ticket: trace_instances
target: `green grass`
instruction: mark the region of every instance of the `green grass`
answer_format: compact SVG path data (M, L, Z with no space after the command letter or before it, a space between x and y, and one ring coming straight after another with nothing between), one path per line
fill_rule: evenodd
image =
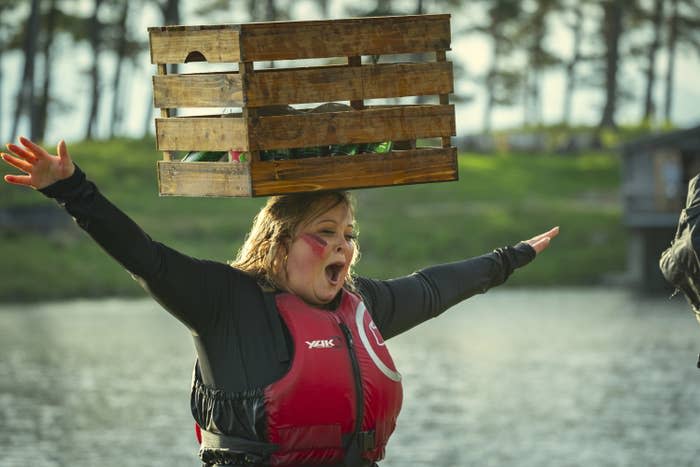
M510 282L521 285L593 284L607 275L624 270L625 233L620 221L619 190L619 160L612 154L590 154L571 157L548 155L505 155L491 156L464 154L460 156L460 182L373 189L355 191L362 257L357 271L368 276L383 278L406 274L426 265L473 256L532 236L560 224L562 233L539 260L513 276ZM160 198L157 193L155 163L160 157L152 140L118 140L103 142L85 142L68 145L75 160L108 197L146 230L152 237L193 256L226 261L233 257L263 199ZM139 295L144 293L128 274L76 227L67 231L18 233L0 230L0 278L0 301L59 299L78 296ZM46 206L56 204L37 193L2 183L0 187L0 208Z

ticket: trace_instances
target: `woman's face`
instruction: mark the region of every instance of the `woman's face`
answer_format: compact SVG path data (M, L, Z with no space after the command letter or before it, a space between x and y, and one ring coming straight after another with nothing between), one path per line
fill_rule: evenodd
M286 264L286 274L281 285L288 291L298 296L311 305L323 305L331 302L343 286L354 254L355 246L354 220L350 209L343 203L326 212L302 227L289 246Z

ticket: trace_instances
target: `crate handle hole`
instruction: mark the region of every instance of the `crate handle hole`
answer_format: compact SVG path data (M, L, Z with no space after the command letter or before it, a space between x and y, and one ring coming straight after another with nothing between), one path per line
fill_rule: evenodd
M203 53L199 51L191 51L193 52L189 52L184 62L187 63L192 62L196 62L207 61L207 60Z

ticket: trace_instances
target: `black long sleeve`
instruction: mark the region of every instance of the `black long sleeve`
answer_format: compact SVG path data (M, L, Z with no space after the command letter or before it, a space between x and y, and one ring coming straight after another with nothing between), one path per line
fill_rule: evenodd
M358 287L369 309L373 311L373 317L384 338L388 339L402 333L423 322L440 314L452 306L476 294L485 292L489 289L505 282L515 269L524 266L534 259L535 251L529 244L522 242L513 247L500 248L491 253L462 261L432 266L405 277L382 281L365 278L357 278Z
M194 332L198 334L220 318L215 315L218 310L214 303L229 286L230 275L219 273L224 267L227 273L232 269L224 264L191 258L151 239L137 224L102 195L94 184L87 179L78 166L71 177L57 182L41 190L44 195L56 199L74 218L80 227L88 233L102 248L136 278L156 300Z

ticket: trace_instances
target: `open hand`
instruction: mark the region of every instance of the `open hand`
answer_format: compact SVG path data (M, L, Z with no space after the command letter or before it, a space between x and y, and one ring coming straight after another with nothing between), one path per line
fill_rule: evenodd
M27 138L19 137L21 145L7 144L7 149L13 154L2 153L2 159L8 164L24 172L27 175L5 175L4 180L8 183L27 186L36 189L42 189L58 181L69 177L73 174L75 167L67 150L65 142L61 140L57 147L57 155L51 155L44 149Z
M548 247L550 242L552 238L556 237L559 233L559 226L553 228L548 231L538 235L524 242L528 243L534 250L538 254Z

